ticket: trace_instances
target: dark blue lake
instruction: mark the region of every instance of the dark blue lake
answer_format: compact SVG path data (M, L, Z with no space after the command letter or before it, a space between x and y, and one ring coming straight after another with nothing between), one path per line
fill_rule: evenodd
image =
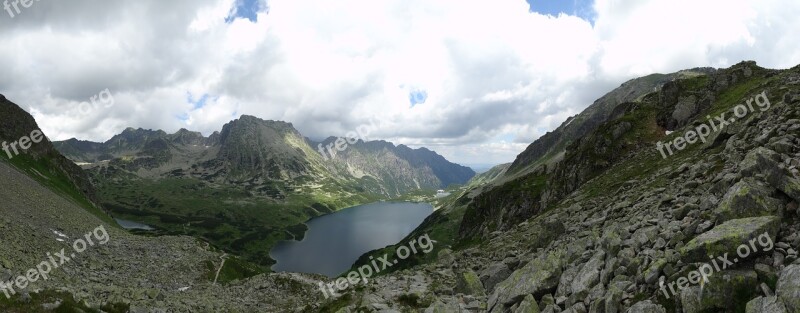
M428 216L433 212L432 206L424 203L397 202L399 203L380 202L349 208L327 215L315 218L305 223L309 228L302 241L285 241L278 243L270 252L270 256L278 262L271 268L275 271L313 273L334 277L348 270L360 256L369 251L397 243L417 227Z

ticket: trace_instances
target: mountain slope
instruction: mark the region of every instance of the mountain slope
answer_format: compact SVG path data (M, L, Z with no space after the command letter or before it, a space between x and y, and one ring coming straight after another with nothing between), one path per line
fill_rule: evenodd
M375 278L368 291L350 293L348 303L335 306L353 310L383 304L428 311L527 312L534 306L545 312L742 312L792 312L800 310L797 296L800 284L800 161L800 66L787 70L762 69L753 62L743 62L730 68L666 83L662 88L619 106L609 120L567 146L564 157L554 162L522 164L525 174L460 193L448 205L431 216L407 239L427 233L438 243L434 252L406 261L411 268ZM664 156L657 148L699 129L722 115L729 125L711 131L703 142L695 134L693 143ZM700 283L698 271L711 269L708 282ZM393 252L399 245L382 250ZM404 290L402 283L415 286Z
M186 312L252 311L271 312L291 311L320 300L316 285L316 278L310 275L288 274L259 275L244 281L237 280L252 275L252 265L229 256L219 281L226 286L212 283L222 253L191 237L159 236L136 236L118 228L115 222L94 204L94 189L83 171L53 148L46 138L10 158L4 151L0 160L0 236L3 242L0 246L0 282L4 283L0 296L0 312L134 312L141 311ZM38 125L28 113L0 95L0 141L14 142L38 129ZM31 276L31 268L49 271L43 275ZM84 243L86 250L78 250L77 240Z
M644 77L633 79L624 83L619 87L597 100L584 111L566 121L559 127L553 131L546 134L532 143L528 148L518 156L509 168L510 172L515 173L532 166L546 162L547 159L557 157L571 143L595 130L598 126L612 118L619 105L637 100L645 95L661 88L664 84L677 79L694 77L700 75L713 74L717 70L710 68L694 68L696 69L685 70L669 74L652 74Z
M0 153L0 159L10 163L27 172L44 184L70 197L98 216L106 220L110 220L106 213L101 209L94 187L83 170L58 152L46 136L42 137L41 142L31 142L29 149L23 150L19 144L25 138L30 141L34 131L41 132L35 120L30 115L0 94L0 114L3 118L0 122L0 140L6 149L5 144L17 146Z
M100 200L115 216L148 224L167 234L193 235L209 241L217 247L241 256L266 268L273 262L268 254L271 246L281 240L302 238L307 220L339 209L397 196L418 189L437 189L445 182L465 182L474 175L472 171L451 163L432 151L421 149L414 150L384 142L359 142L332 159L326 160L290 123L263 120L250 116L243 116L224 125L221 131L208 137L183 129L174 134L158 131L131 128L103 143L93 143L70 140L56 143L56 147L76 162L83 163L98 190Z

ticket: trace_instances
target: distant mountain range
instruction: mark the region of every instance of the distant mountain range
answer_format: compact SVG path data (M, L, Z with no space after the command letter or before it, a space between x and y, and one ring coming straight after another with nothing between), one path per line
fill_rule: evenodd
M395 198L411 191L441 189L453 184L465 184L476 174L472 169L449 162L437 153L424 148L415 149L382 141L359 141L336 153L335 157L323 156L316 147L336 141L333 136L319 143L306 138L289 123L262 119L247 115L223 125L222 130L206 137L199 133L182 129L172 135L162 131L129 128L102 143L72 139L53 143L64 156L85 167L97 189L99 199L115 216L146 222L170 233L198 235L225 248L268 263L267 249L255 243L260 242L270 245L278 241L302 236L304 227L301 223L310 218L350 206L383 199Z

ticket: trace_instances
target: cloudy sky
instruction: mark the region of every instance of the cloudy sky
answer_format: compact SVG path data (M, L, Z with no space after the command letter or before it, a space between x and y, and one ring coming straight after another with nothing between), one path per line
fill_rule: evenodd
M475 164L509 162L531 142L588 106L597 98L629 79L655 72L670 72L698 66L724 67L749 59L769 68L788 68L800 63L800 2L769 0L429 0L137 0L35 0L30 8L9 6L0 15L0 92L34 115L46 134L55 141L73 137L102 142L129 126L172 131L184 128L209 134L242 114L289 122L312 139L345 134L373 118L382 122L369 138L431 148L456 163ZM113 107L80 105L107 88L114 95Z

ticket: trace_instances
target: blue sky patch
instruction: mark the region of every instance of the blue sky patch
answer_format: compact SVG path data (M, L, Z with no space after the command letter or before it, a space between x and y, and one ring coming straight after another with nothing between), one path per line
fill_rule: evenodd
M418 104L424 104L427 99L428 95L426 91L422 90L415 90L409 93L409 98L411 106L412 107L416 106Z
M229 15L225 20L226 23L232 23L235 19L240 18L247 19L254 23L257 22L257 14L267 8L266 1L262 0L236 0L236 1Z
M199 109L204 107L209 98L209 94L204 94L199 98L197 99L196 100L192 94L187 92L187 102L193 105L193 110Z
M557 16L561 13L576 16L588 21L593 22L596 17L593 8L593 4L594 0L526 0L530 6L530 11L548 15Z

